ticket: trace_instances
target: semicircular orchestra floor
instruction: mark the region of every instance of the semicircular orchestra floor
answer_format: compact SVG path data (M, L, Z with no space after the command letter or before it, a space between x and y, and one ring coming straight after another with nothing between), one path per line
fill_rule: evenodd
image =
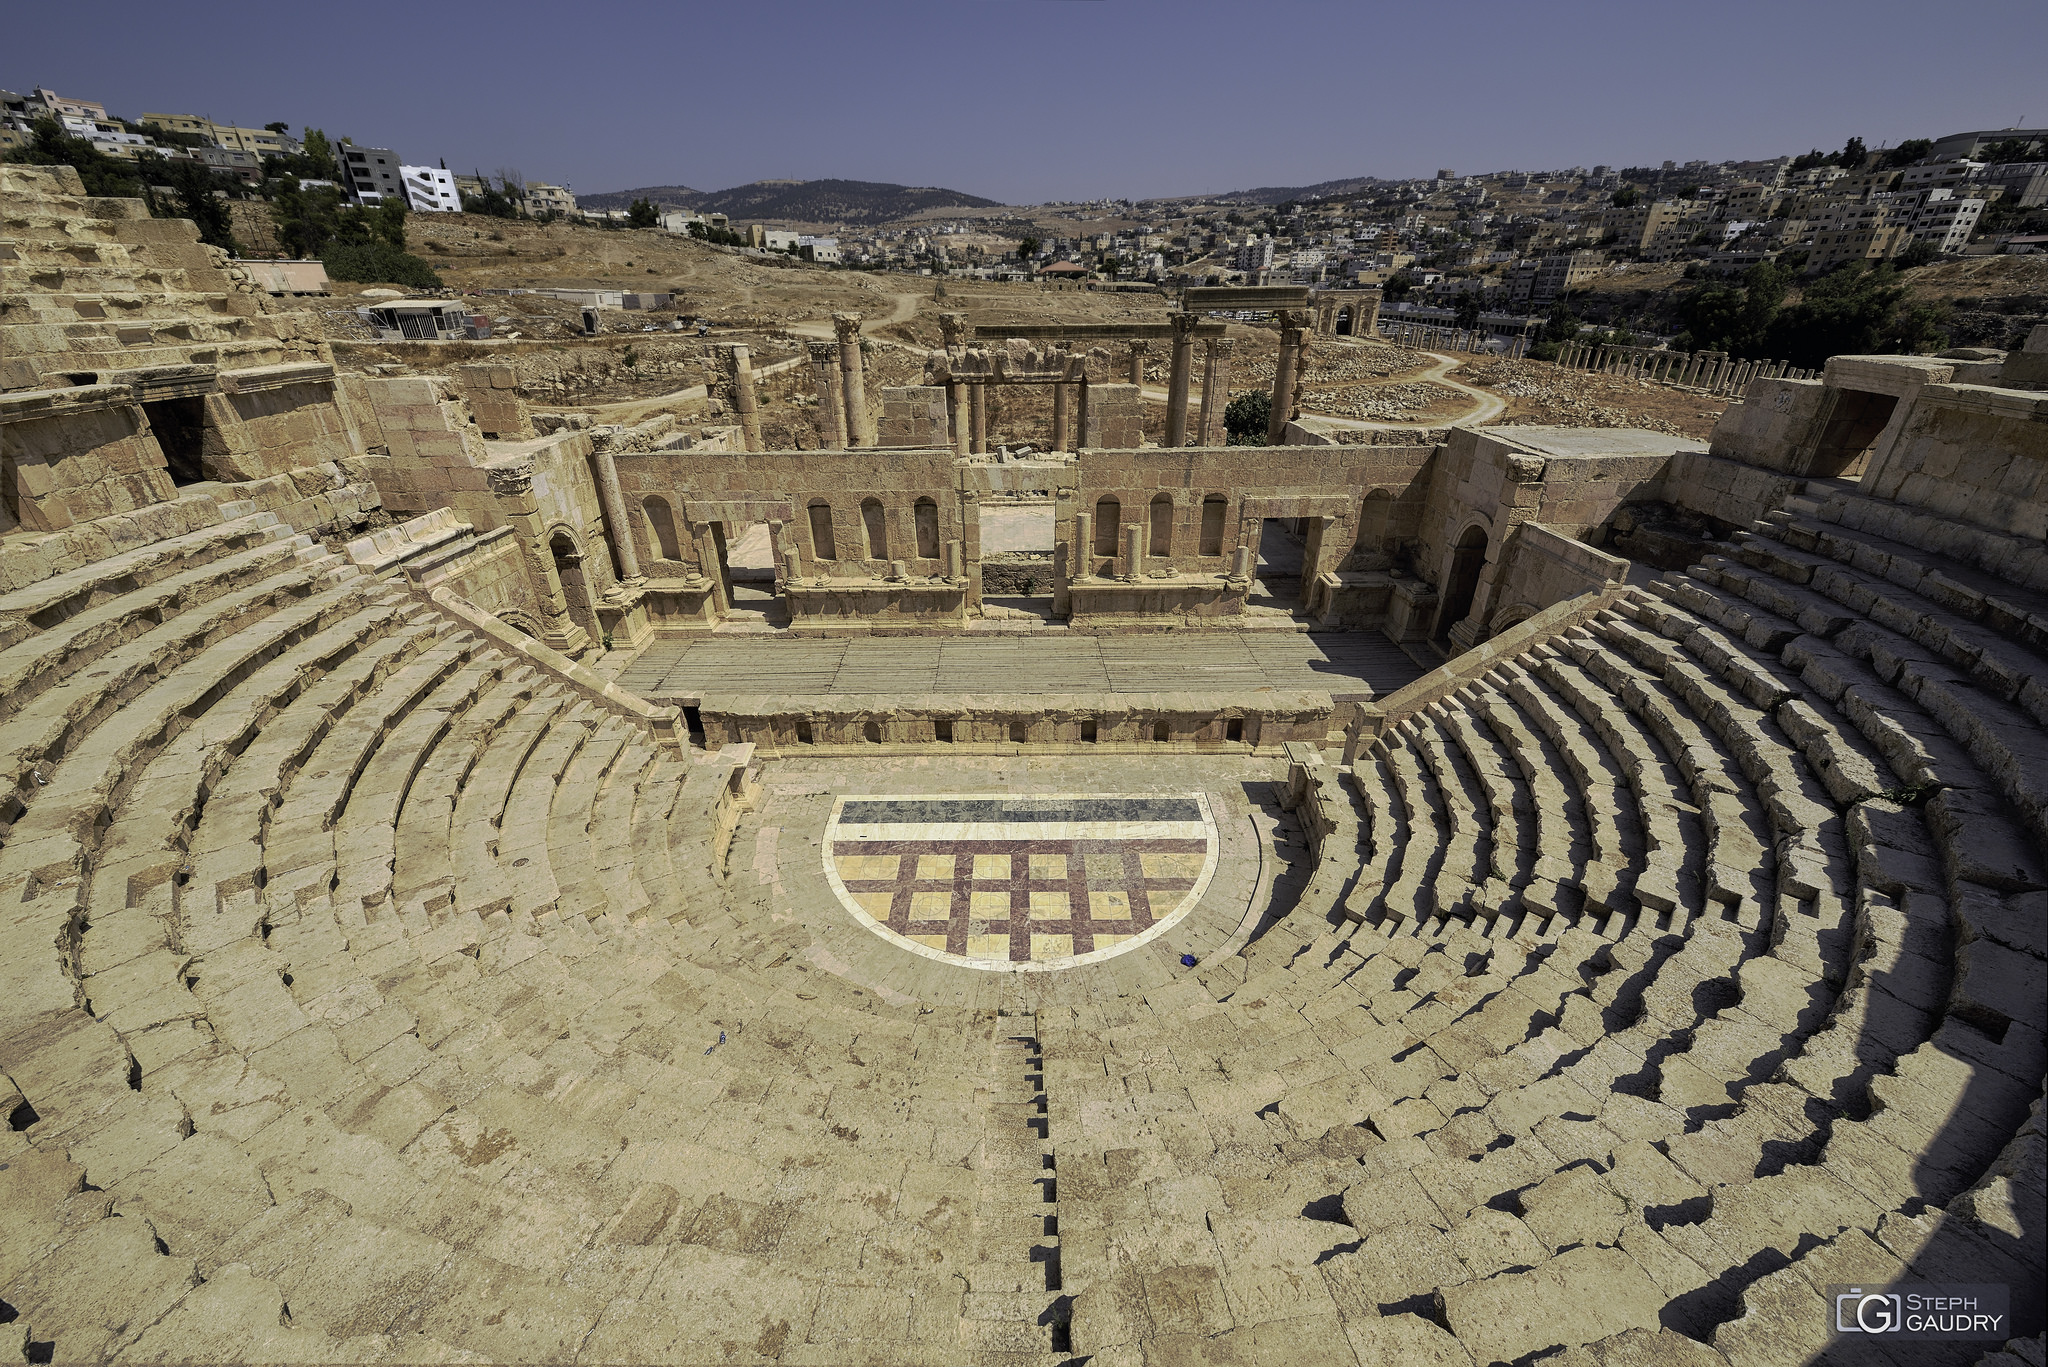
M764 766L755 809L742 817L728 861L730 885L764 884L769 923L786 923L778 940L805 939L812 961L843 976L924 1001L978 1001L1003 981L1066 970L1117 967L1112 993L1206 956L1261 920L1286 864L1274 840L1285 818L1274 802L1275 759L1213 756L1149 759L1121 756L1113 763L1071 757L776 761Z

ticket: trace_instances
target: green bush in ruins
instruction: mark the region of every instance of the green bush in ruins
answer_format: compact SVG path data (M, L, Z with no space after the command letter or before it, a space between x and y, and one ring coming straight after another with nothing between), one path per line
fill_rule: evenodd
M1225 409L1224 420L1227 433L1227 444L1235 446L1262 446L1266 444L1267 432L1271 411L1271 395L1262 389L1240 394L1230 400Z
M427 262L383 241L369 241L353 244L331 243L319 254L330 278L339 281L395 284L417 289L436 290L441 286L440 278Z

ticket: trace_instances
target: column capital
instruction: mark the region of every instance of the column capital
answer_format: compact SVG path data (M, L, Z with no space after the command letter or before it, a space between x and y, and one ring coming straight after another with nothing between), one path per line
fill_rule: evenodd
M837 365L837 346L832 342L813 340L806 343L809 359L813 365Z
M1235 339L1224 337L1209 337L1203 339L1206 351L1210 354L1228 355L1234 350Z
M834 313L831 318L837 340L842 345L858 343L863 315L858 313Z
M962 312L946 312L940 314L938 319L942 334L944 346L949 349L963 345L968 326L966 314Z
M521 461L516 463L487 466L485 470L491 491L495 495L503 497L522 497L531 495L534 472L530 461Z
M1175 333L1175 341L1191 338L1195 329L1203 320L1201 315L1190 312L1177 311L1169 314L1168 321Z

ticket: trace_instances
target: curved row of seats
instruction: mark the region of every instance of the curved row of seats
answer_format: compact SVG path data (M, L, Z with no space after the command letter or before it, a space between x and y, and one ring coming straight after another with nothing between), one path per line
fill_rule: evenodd
M1787 512L1731 546L1394 724L1352 768L1363 839L1324 858L1357 866L1340 915L1284 921L1233 971L1153 994L1106 1053L1094 1041L1107 1019L1044 1020L1055 1125L1099 1167L1082 1219L1063 1219L1077 1348L1105 1351L1179 1332L1289 1341L1367 1359L1514 1361L1587 1344L1599 1360L1785 1362L1825 1349L1829 1283L1976 1277L2020 1285L2041 1277L2044 872L2041 597L1940 552ZM1064 1153L1061 1184L1073 1191L1083 1155ZM1272 1279L1307 1263L1320 1281ZM1929 1358L1973 1362L1981 1346ZM1178 1311L1164 1287L1201 1305Z
M990 1010L884 1014L861 988L789 965L787 928L735 916L722 867L746 776L723 757L681 753L444 619L404 588L365 576L267 515L252 515L0 595L0 740L16 780L0 845L5 905L7 1156L0 1160L0 1296L34 1353L62 1359L316 1357L662 1357L906 1361L933 1344L1049 1351L1046 1201L1038 1133L1019 1116L1017 1047Z
M826 965L759 877L726 875L726 847L748 780L727 758L678 752L266 517L244 517L0 596L0 744L15 782L0 837L6 1079L0 1293L39 1356L97 1358L707 1357L727 1361L1141 1360L1144 1354L1496 1362L1588 1346L1596 1361L1777 1362L1812 1349L1830 1282L2016 1280L2040 1272L2043 888L2027 757L2033 626L2017 589L1970 618L1889 577L1845 578L1763 531L1395 724L1350 772L1294 909L1239 954L1125 994L1111 964L1006 986L1023 1015L884 1000ZM1959 711L1966 689L2008 711Z

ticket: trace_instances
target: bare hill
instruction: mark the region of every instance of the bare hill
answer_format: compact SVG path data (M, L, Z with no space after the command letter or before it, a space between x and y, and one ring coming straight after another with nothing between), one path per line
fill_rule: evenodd
M591 208L625 208L638 197L709 213L723 213L735 219L866 225L883 223L933 209L1000 207L1000 202L941 187L908 187L894 184L828 179L809 181L776 180L756 182L715 192L695 192L679 186L646 188L593 195L578 195L579 206Z
M671 208L686 208L694 206L704 193L683 185L662 185L593 194L580 194L576 196L579 208L598 210L626 209L636 200L644 198L659 206Z

